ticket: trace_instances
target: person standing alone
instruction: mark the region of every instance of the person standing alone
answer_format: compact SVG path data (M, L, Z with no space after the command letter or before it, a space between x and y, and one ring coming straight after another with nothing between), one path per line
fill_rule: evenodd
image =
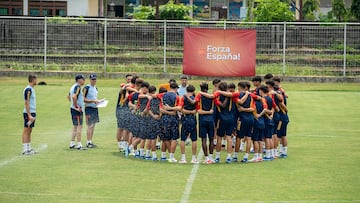
M23 133L22 137L23 149L22 155L32 155L38 152L32 149L31 144L31 138L32 128L35 127L36 111L36 96L34 87L37 83L37 76L32 74L31 73L28 77L28 81L29 83L27 87L25 88L23 92L25 104L23 105L25 106L23 111L24 125Z

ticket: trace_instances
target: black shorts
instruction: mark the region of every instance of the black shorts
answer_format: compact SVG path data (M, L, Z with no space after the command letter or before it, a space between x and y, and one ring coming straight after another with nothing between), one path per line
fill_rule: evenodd
M185 141L187 138L189 134L192 141L197 141L197 130L196 119L194 115L184 115L182 118L181 135L181 141Z
M35 120L34 120L29 127L27 124L29 120L28 119L27 113L23 113L24 123L24 128L28 128L28 127L32 128L35 127ZM31 113L31 116L35 118L36 118L36 113Z
M201 121L200 119L199 124L199 137L204 139L205 138L213 139L214 137L214 127L215 129L214 121Z
M85 109L85 113L87 125L89 125L94 124L99 122L98 108L86 107Z
M77 126L82 125L83 121L83 113L75 110L75 109L70 108L71 112L71 115L73 126Z
M264 129L260 128L253 128L252 137L251 136L252 140L253 141L261 141L264 137Z

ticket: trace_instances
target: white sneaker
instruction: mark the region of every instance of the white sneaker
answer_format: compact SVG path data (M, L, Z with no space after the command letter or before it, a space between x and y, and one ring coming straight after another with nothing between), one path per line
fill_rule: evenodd
M177 160L174 158L172 158L167 160L169 161L167 162L172 163L177 163Z
M190 162L193 164L199 164L199 162L195 159Z
M179 163L182 164L186 164L188 162L185 160L180 160Z
M248 162L255 163L260 161L256 158L251 158L253 159L248 160Z

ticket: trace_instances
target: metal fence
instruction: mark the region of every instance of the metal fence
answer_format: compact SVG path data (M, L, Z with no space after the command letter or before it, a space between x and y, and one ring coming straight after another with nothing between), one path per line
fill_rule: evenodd
M0 17L0 68L4 69L54 71L80 71L113 72L182 73L183 43L183 30L187 27L222 29L256 29L257 39L256 74L272 73L292 76L301 75L332 76L360 76L360 23L258 23L223 21L142 21L119 19L110 19L52 18L42 17L38 18L24 17Z

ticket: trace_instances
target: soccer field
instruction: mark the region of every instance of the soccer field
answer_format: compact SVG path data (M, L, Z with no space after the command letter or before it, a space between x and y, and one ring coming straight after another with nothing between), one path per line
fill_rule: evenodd
M283 85L289 96L288 104L290 121L288 132L289 147L288 151L289 157L269 162L241 164L243 163L202 165L177 164L147 161L133 158L125 158L123 154L118 152L116 140L116 127L115 108L119 84L124 80L105 80L98 78L99 98L109 98L109 105L99 110L101 122L95 128L94 141L99 148L82 151L68 149L72 124L70 118L69 103L66 97L70 88L74 81L69 79L48 79L39 78L37 82L45 80L48 86L36 86L37 102L37 119L32 138L32 146L40 152L33 156L19 156L22 150L21 139L23 124L22 116L23 102L22 92L27 83L27 78L1 78L0 82L2 99L0 106L0 202L195 202L360 202L360 144L360 111L357 105L360 98L360 84L328 84L284 83ZM153 84L159 84L168 80L149 80ZM198 88L199 81L189 81ZM83 132L83 145L86 139L84 127ZM177 148L176 158L180 157L179 148ZM222 161L224 161L226 153L222 151ZM187 158L191 150L187 147ZM202 148L198 142L198 152Z

